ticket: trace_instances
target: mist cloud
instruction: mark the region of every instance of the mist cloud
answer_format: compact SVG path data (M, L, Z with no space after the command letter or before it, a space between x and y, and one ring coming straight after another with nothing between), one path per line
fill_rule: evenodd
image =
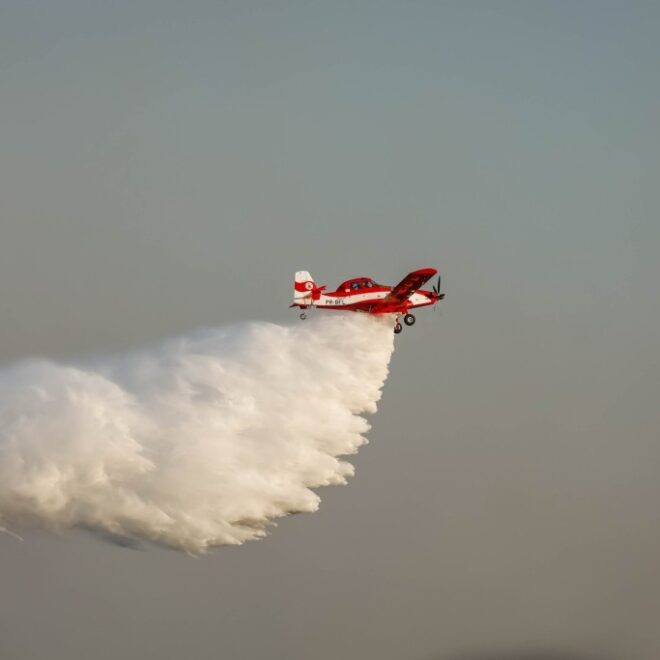
M356 452L370 426L362 415L375 412L393 349L392 325L388 320L354 314L337 314L286 327L261 322L202 331L135 353L97 361L93 366L65 366L44 361L24 362L0 371L0 525L9 528L31 523L59 530L77 526L91 528L116 538L145 539L195 554L221 544L237 544L264 536L268 522L292 512L316 511L320 500L313 488L344 483L354 468L340 457Z

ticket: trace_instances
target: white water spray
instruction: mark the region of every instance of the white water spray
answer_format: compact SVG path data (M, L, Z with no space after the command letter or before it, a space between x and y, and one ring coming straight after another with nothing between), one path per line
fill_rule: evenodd
M394 346L391 319L339 313L292 326L254 323L198 332L141 352L105 360L92 368L67 366L41 361L25 362L0 371L0 529L34 523L55 530L81 526L124 539L145 539L196 554L213 546L239 543L264 536L269 522L288 513L316 511L320 500L312 488L345 483L354 468L340 457L357 451L369 426L362 414L375 412Z

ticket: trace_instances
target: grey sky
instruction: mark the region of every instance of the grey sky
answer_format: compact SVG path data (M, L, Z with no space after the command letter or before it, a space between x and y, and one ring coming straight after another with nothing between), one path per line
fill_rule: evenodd
M574 2L330 3L222 3L218 2L0 2L0 358L4 363L35 354L60 359L123 349L201 326L252 318L294 323L289 304L293 271L302 267L330 286L354 274L393 283L414 267L437 266L446 278L443 313L420 313L415 328L401 335L369 444L354 460L358 474L346 488L324 490L320 513L285 519L266 540L196 560L159 549L137 552L106 545L80 532L59 538L29 531L23 544L0 534L0 656L12 660L91 658L331 658L447 660L488 651L543 649L612 658L652 660L660 655L659 411L660 311L658 300L660 229L660 10L655 3Z

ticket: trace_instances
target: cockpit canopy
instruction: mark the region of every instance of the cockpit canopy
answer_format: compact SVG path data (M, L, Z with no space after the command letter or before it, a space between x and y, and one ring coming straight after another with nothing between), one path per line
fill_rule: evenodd
M343 283L337 288L337 292L353 292L355 291L372 289L380 286L370 278L364 277L349 279Z

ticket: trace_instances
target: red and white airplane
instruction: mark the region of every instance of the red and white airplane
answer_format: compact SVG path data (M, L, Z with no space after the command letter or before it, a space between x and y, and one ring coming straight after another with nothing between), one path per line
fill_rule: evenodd
M294 290L294 301L291 307L301 308L300 318L304 320L306 316L305 310L309 307L328 309L359 311L374 314L392 314L397 316L394 331L397 335L403 330L398 317L403 314L405 325L412 326L415 322L415 317L409 310L413 308L431 306L444 298L445 294L440 292L441 279L439 275L437 286L433 286L431 291L421 290L422 286L438 272L435 268L425 268L410 273L398 284L394 287L377 284L371 278L365 277L354 278L344 282L333 292L326 292L327 286L318 286L308 271L299 271L295 273Z

